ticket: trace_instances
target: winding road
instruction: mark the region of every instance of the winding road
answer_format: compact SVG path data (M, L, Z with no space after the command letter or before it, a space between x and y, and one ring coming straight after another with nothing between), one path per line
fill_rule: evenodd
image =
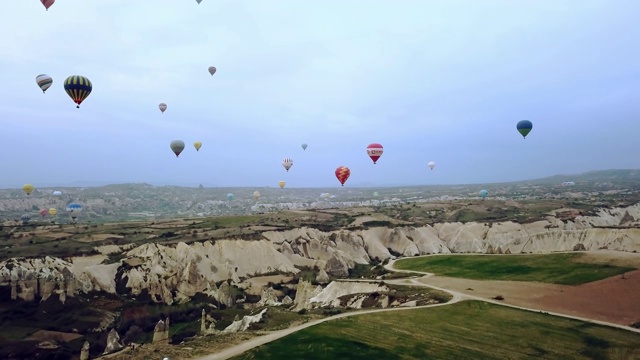
M385 280L386 283L394 285L406 285L426 287L443 291L452 294L452 299L446 303L409 307L400 307L381 309L374 309L350 312L340 314L330 317L312 321L304 324L281 330L271 332L265 335L254 338L247 341L230 347L215 353L192 359L193 360L220 360L232 358L254 348L276 340L309 327L329 321L348 317L374 313L411 310L443 306L466 300L477 300L499 305L532 312L541 313L540 309L529 308L505 303L500 301L471 295L424 283L419 281L435 275L431 273L408 270L399 270L394 267L395 260L390 260L385 269L396 272L414 273L422 277L405 279ZM612 327L634 332L640 333L640 329L634 328L613 323L595 320L587 318L552 312L542 311L546 314ZM365 281L369 282L372 280L362 280L350 279L338 281Z

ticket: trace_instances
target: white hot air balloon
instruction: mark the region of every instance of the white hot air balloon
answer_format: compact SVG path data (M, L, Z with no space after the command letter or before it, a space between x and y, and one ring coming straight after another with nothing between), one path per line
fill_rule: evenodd
M286 170L288 172L290 168L291 168L293 164L293 160L290 158L286 158L282 160L282 164L283 166Z
M432 170L433 170L435 166L435 162L432 161L428 163L428 167Z
M36 82L37 84L43 92L44 93L45 93L47 89L51 87L53 81L51 76L45 74L41 74L36 77Z

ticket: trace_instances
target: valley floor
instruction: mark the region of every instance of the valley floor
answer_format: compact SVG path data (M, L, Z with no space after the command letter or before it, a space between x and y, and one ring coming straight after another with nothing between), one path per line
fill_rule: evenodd
M415 278L406 279L388 280L388 284L426 286L450 292L454 297L447 303L428 306L444 306L464 300L482 300L493 303L529 310L538 311L631 330L640 333L640 329L630 329L629 325L640 322L640 269L624 274L576 286L570 286L535 282L472 280L439 276L427 273L418 273ZM332 320L361 314L416 309L416 308L375 309L346 313L281 330L254 336L244 334L227 344L219 344L217 349L210 348L216 353L196 358L198 360L211 360L228 359L252 349L317 324ZM595 261L605 259L621 264L636 265L640 264L640 254L622 253L605 251L587 253ZM129 354L122 354L113 358L137 359L141 352L137 350ZM197 353L201 354L208 349L204 342ZM393 261L386 266L389 270L400 271L393 268ZM200 347L195 344L186 344L179 347ZM495 296L503 296L503 300L494 300ZM169 347L164 351L171 352Z

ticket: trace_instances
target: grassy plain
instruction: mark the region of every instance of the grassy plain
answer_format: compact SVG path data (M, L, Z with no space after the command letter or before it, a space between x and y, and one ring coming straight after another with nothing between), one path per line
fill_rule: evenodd
M640 355L640 334L539 313L530 312L477 301L466 301L430 309L422 309L361 315L324 323L298 332L250 351L233 359L239 360L258 359L376 359L529 359L533 358L592 359L637 359Z
M530 255L442 255L402 259L395 263L394 267L401 270L410 270L434 273L443 276L481 280L535 281L565 285L578 285L618 275L635 269L631 267L617 266L605 263L580 262L585 253L560 253L558 254Z

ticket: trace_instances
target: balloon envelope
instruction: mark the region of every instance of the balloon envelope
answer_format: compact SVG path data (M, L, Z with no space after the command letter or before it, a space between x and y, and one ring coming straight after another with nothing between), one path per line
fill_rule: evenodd
M227 194L227 199L229 200L233 200L234 198L234 194L230 193Z
M83 76L77 75L72 75L67 78L64 83L64 87L65 91L72 100L77 104L77 109L81 103L89 96L92 91L92 85L91 81L87 78Z
M258 191L254 191L253 196L255 200L258 200L261 196L260 192Z
M428 163L428 167L432 170L433 170L435 166L435 162L432 161Z
M481 189L479 193L482 198L486 198L487 197L489 193L488 190L483 189L482 191Z
M195 141L193 145L196 150L199 151L200 148L202 147L202 143L199 141Z
M532 122L528 120L522 120L518 122L516 127L518 131L525 139L532 129Z
M291 168L293 164L293 160L290 158L284 158L282 161L282 165L286 170L288 172L290 168Z
M306 149L308 145L305 143L304 143L300 146L304 149L302 150L306 150Z
M47 11L55 2L55 0L40 0L43 5Z
M170 142L170 147L176 156L177 157L178 157L185 147L185 145L184 141L180 140L174 140Z
M377 160L380 158L383 153L383 146L377 143L373 143L369 145L368 146L366 150L368 156L372 159L374 164L376 164Z
M49 215L51 216L55 216L57 213L57 209L55 208L50 208L48 211Z
M286 183L285 181L279 181L278 184L281 189L285 187Z
M160 103L159 106L160 111L163 113L165 112L167 108L167 104L165 103Z
M25 184L22 186L22 190L28 195L30 195L33 191L36 188L31 184Z
M344 166L339 166L335 171L335 175L337 179L338 179L342 186L344 186L344 184L348 179L350 176L350 170L348 167Z
M43 92L44 93L45 93L47 89L51 86L53 81L51 76L45 74L41 74L36 77L36 82L37 84Z
M29 222L30 218L30 215L28 214L24 214L21 216L21 220L25 223Z
M82 205L81 205L77 203L71 203L67 205L66 209L67 213L69 213L74 220L83 209Z
M39 214L43 217L44 217L48 214L48 210L47 209L44 209L40 210Z
M217 71L216 67L212 66L211 65L208 69L209 73L213 76L216 72Z
M53 191L53 196L61 196L62 194L62 192L60 191Z

